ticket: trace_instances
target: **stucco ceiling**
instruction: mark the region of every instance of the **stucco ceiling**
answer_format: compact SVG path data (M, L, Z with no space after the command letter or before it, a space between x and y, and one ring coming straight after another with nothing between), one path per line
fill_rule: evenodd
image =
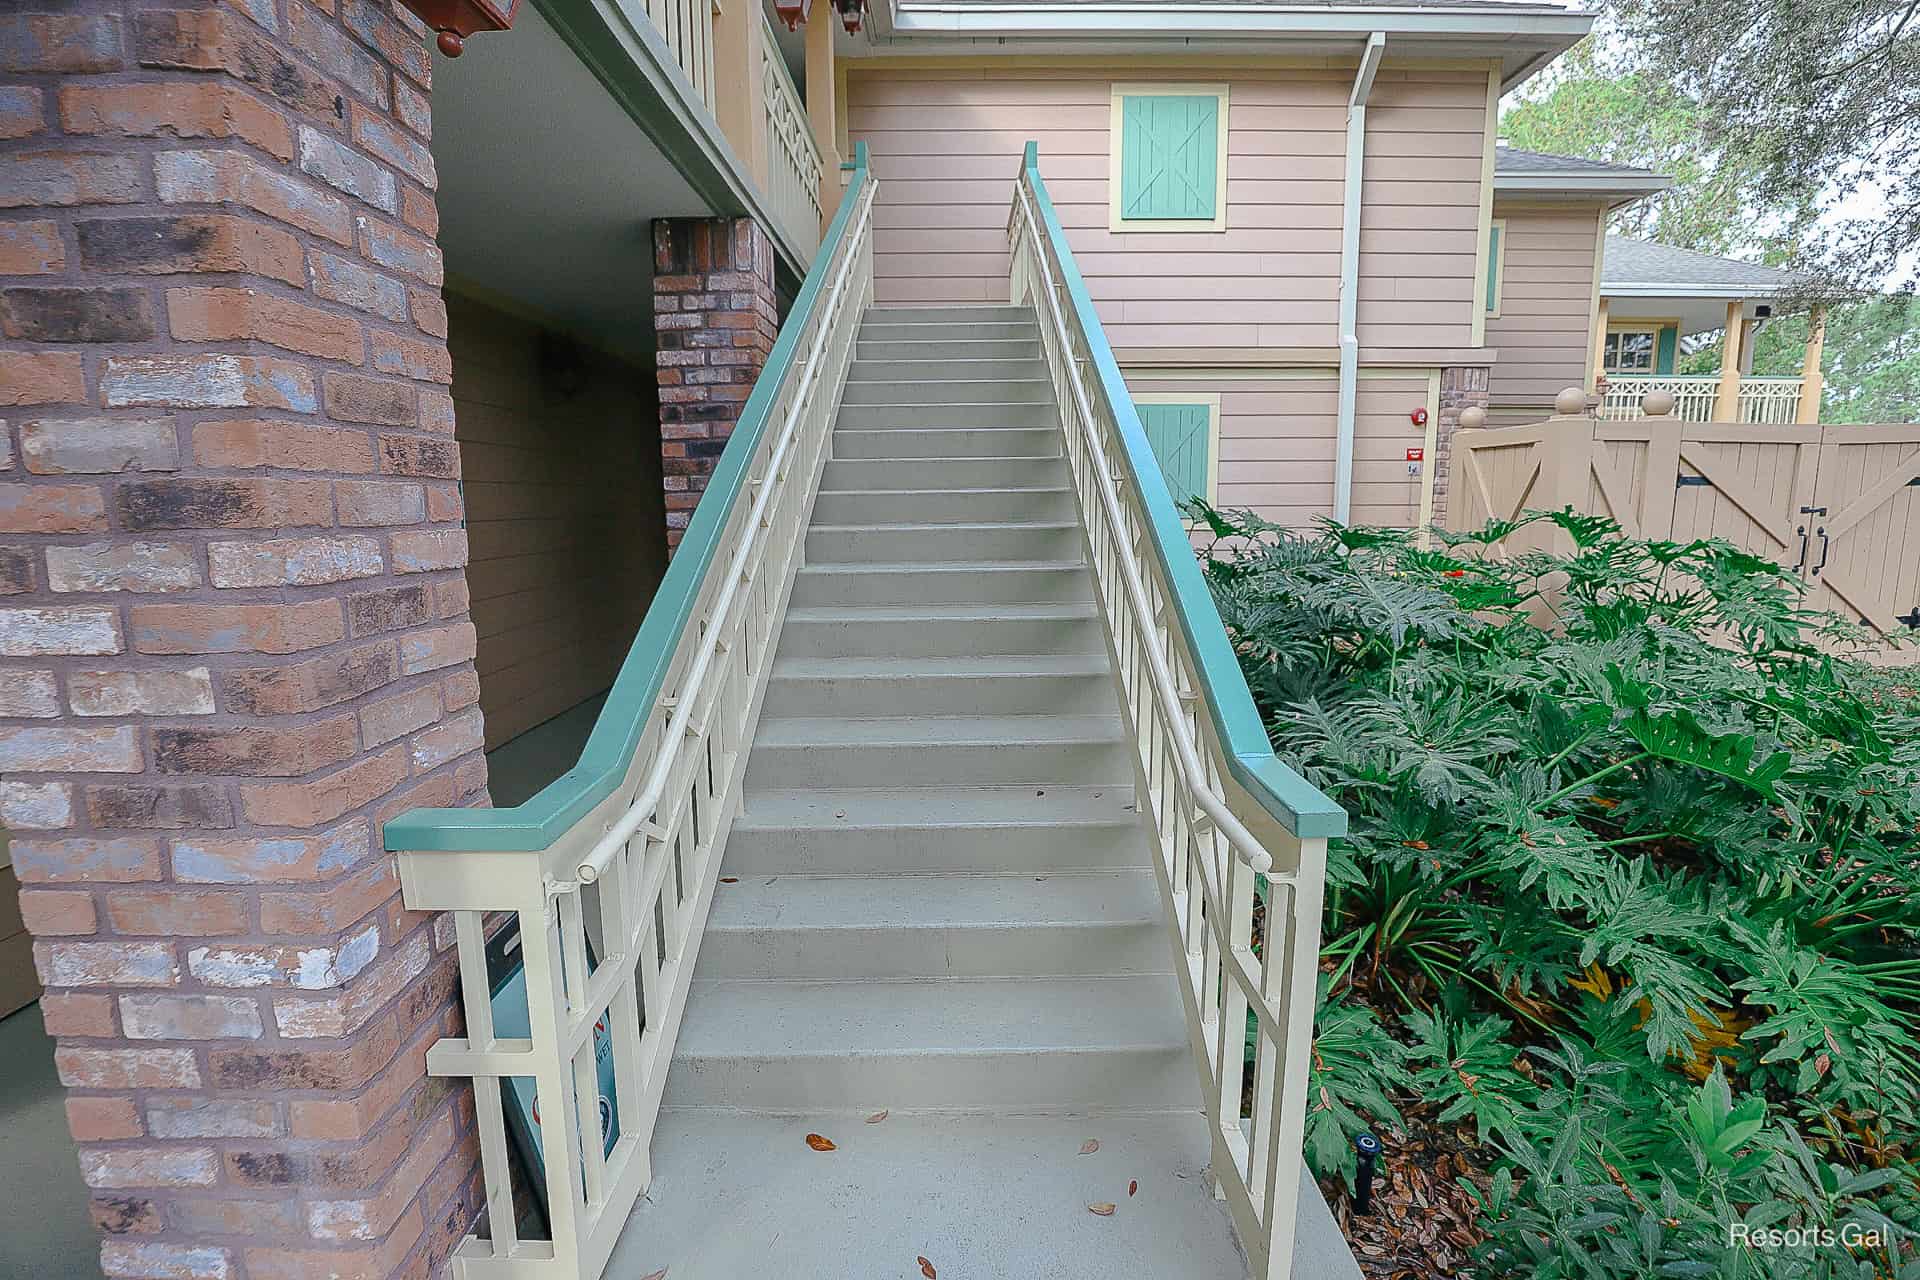
M604 346L631 352L652 349L650 220L659 216L704 216L707 207L531 4L523 4L511 32L473 37L458 60L435 56L432 147L439 176L440 242L452 282L546 315Z

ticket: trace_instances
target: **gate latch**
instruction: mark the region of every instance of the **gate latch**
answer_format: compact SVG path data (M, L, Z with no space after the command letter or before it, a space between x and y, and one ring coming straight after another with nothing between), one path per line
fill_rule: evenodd
M1920 604L1916 604L1912 611L1907 615L1895 617L1895 621L1899 622L1911 629L1920 630Z

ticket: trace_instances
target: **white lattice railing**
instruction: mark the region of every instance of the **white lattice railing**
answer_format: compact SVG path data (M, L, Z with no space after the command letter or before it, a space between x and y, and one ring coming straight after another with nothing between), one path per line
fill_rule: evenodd
M1012 299L1033 301L1062 422L1064 441L1136 767L1139 810L1152 840L1168 930L1181 955L1180 986L1213 1142L1211 1169L1259 1278L1285 1280L1291 1271L1316 984L1326 840L1345 831L1343 812L1277 761L1045 189L1034 144L1029 142L1010 217ZM1264 900L1264 919L1256 926L1256 899Z
M675 61L704 104L712 111L716 98L714 59L713 17L719 6L716 0L645 0L645 9L650 20L674 55Z
M1669 391L1676 397L1672 416L1676 421L1707 422L1714 420L1720 380L1718 375L1644 375L1608 374L1606 394L1598 416L1612 420L1629 420L1643 417L1642 402L1653 391ZM1738 421L1748 423L1792 424L1797 421L1804 379L1800 377L1748 377L1740 380Z
M809 253L817 245L820 233L823 162L800 95L782 59L776 36L762 11L761 20L765 29L761 47L761 73L768 146L768 192L774 213L790 236Z
M649 1182L651 1138L725 842L739 804L747 756L863 310L872 294L871 212L874 189L861 147L845 198L645 619L578 766L521 807L495 810L416 810L387 824L387 846L398 854L407 907L451 913L457 943L467 1036L441 1039L427 1054L428 1073L473 1080L486 1198L486 1237L468 1236L453 1256L461 1280L597 1280L635 1201ZM546 1201L547 1239L522 1239L516 1225L501 1082L532 1080L532 1122ZM498 1031L486 943L517 922L525 1005L499 1011L527 1030L513 1039ZM602 1056L611 1060L611 1093L602 1084Z

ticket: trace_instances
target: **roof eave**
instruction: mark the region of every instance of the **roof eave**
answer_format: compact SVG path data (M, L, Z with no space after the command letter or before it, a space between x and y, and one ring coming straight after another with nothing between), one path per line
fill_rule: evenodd
M1600 292L1606 296L1655 298L1660 297L1746 299L1767 299L1784 294L1792 285L1786 283L1737 285L1724 283L1642 282L1613 282L1602 279Z
M1494 183L1495 193L1562 194L1585 196L1613 196L1639 198L1670 189L1674 184L1671 178L1659 175L1636 176L1602 173L1581 174L1577 172L1560 171L1508 172L1496 173Z

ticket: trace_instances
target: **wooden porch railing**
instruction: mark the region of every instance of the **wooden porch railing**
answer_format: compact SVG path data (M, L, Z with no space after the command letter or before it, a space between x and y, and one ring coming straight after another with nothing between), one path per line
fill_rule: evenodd
M1033 301L1064 430L1065 450L1088 543L1100 615L1107 631L1135 764L1139 810L1151 836L1169 936L1184 960L1178 979L1212 1138L1211 1170L1259 1278L1283 1280L1291 1274L1317 973L1326 841L1345 832L1346 813L1277 760L1038 170L1037 144L1028 142L1010 220L1012 299ZM1264 925L1255 929L1255 903L1264 894ZM1254 1046L1250 1090L1246 1047Z
M645 0L645 12L673 54L677 65L709 110L714 109L717 91L715 74L713 18L720 6L718 0Z
M776 36L762 11L761 82L767 140L767 191L774 213L795 241L810 250L819 242L823 161L811 129L803 100L782 58Z
M487 1207L487 1236L464 1239L452 1259L462 1280L597 1280L635 1201L649 1183L652 1134L726 839L739 805L747 756L863 310L872 293L871 216L874 191L862 145L844 199L644 621L577 767L514 809L417 809L386 824L386 846L397 854L407 907L453 914L468 1035L440 1040L426 1055L429 1074L473 1080ZM509 1078L530 1079L550 1237L523 1240L516 1229L501 1085ZM485 945L506 918L517 924L525 982L523 1037L497 1033ZM611 1058L612 1090L602 1087L601 1058Z
M1600 417L1619 422L1643 417L1642 403L1649 392L1669 391L1676 397L1672 416L1688 422L1715 422L1720 378L1716 375L1639 375L1609 374ZM1790 424L1799 421L1805 378L1795 377L1749 377L1740 379L1736 421L1761 424Z

